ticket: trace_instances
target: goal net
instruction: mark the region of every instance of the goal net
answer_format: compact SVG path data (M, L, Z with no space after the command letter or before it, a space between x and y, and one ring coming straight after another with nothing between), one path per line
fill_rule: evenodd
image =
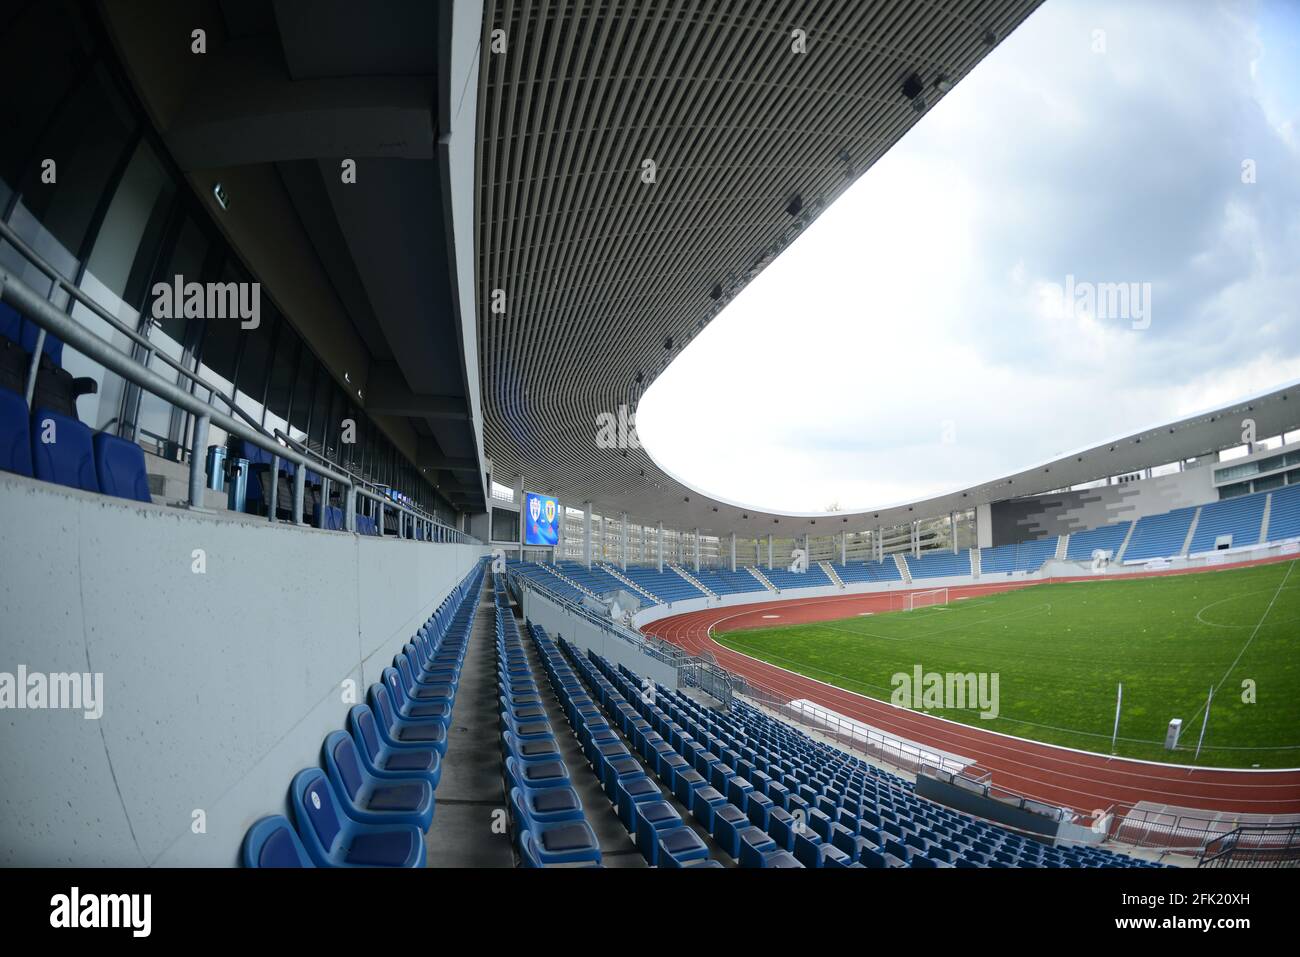
M949 601L949 591L947 587L909 592L897 596L895 608L899 610L910 611L922 608L947 605Z

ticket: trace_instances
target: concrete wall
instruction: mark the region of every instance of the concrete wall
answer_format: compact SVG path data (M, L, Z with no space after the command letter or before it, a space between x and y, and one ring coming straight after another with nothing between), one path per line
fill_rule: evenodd
M553 639L563 637L583 648L593 649L614 663L624 665L643 677L649 677L672 689L677 687L677 671L660 660L647 656L635 646L612 635L581 616L572 614L534 589L523 588L523 611L526 619L544 628Z
M1213 468L1203 467L1137 482L993 503L991 508L992 544L997 545L1071 533L1186 507L1203 505L1219 498L1212 484Z
M486 550L482 546L434 545L299 529L119 501L7 475L0 478L0 672L102 672L104 713L97 721L70 710L6 710L0 714L0 865L232 865L247 827L264 814L287 812L287 788L295 771L318 763L322 738L345 723L344 683L351 678L360 697L396 652ZM192 833L194 811L206 813L206 833ZM196 548L206 555L206 572L194 572Z

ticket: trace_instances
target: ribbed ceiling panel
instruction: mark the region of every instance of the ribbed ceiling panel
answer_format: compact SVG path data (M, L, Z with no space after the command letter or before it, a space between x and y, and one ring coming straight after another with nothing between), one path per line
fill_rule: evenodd
M649 383L725 304L921 117L901 91L908 76L919 75L931 108L942 94L933 86L941 76L955 83L1033 10L1040 0L660 2L489 0L484 26L479 98L478 297L486 450L502 483L521 477L526 486L613 515L625 510L637 522L727 530L741 526L739 509L700 497L660 471L643 451L598 448L596 416L635 406ZM491 53L492 30L506 30L506 53ZM505 291L506 315L492 313L493 291ZM791 51L796 28L807 34L807 53ZM657 183L642 182L642 162L656 163Z

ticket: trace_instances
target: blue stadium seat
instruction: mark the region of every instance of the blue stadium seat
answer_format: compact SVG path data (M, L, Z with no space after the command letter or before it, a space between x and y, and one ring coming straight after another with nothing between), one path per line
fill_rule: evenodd
M262 818L253 825L246 834L242 850L242 860L245 867L256 868L294 868L314 866L299 837L288 820L280 814Z
M0 470L12 472L31 477L33 473L32 451L29 412L25 401L22 396L8 389L0 388Z
M418 779L396 780L378 778L370 774L360 761L353 738L341 729L327 736L322 749L326 770L344 813L355 820L375 824L413 824L425 832L430 828L435 808L434 790L427 781Z
M399 718L394 712L388 693L383 685L377 684L370 687L370 704L377 718L376 725L383 740L390 746L410 748L435 748L441 756L445 756L447 745L447 730L445 722L439 718Z
M424 867L426 854L422 831L414 825L381 825L358 822L339 812L333 788L320 768L309 768L299 772L291 784L291 801L300 836L310 858L319 867L366 867L371 866Z
M95 466L91 430L76 419L40 407L33 412L31 426L33 470L36 478L91 492L100 492Z
M353 707L349 713L349 725L361 760L371 774L379 778L400 779L420 778L436 789L441 777L441 760L438 750L431 748L397 748L386 745L380 737L373 712L368 705L360 704Z
M143 450L134 442L100 431L94 436L93 445L96 473L101 491L105 494L142 502L150 502L151 498Z
M531 857L538 862L537 866L560 864L600 863L601 859L598 840L585 818L551 822L542 821L532 817L520 787L514 787L510 795L510 804L519 838L521 857L526 860ZM526 854L523 846L525 835L529 838L530 848Z

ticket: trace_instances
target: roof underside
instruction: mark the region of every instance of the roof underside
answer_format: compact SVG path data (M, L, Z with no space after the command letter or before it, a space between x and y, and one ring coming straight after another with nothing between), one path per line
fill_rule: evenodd
M635 408L646 387L729 300L921 117L902 90L909 77L918 76L930 107L942 96L936 81L957 82L1038 5L1039 0L864 3L860 0L642 3L500 0L485 11L479 97L478 293L485 446L498 480L545 492L643 523L744 531L741 509L706 498L663 473L642 449L601 448L597 417ZM493 52L493 30L504 30L505 52ZM795 52L796 29L806 33L806 53ZM654 163L654 182L646 182L644 162Z

